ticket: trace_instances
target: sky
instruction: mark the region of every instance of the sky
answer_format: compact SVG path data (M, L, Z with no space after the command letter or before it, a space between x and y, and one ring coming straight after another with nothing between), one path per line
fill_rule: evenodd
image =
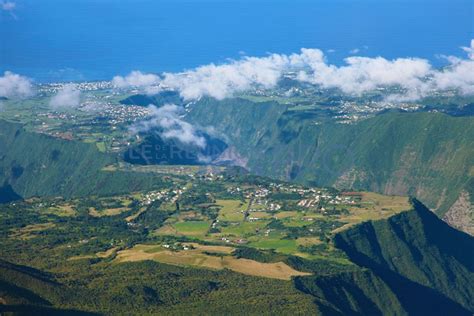
M439 55L463 56L459 46L468 46L474 35L473 0L414 0L410 1L392 0L383 1L367 0L294 0L290 1L270 0L98 0L2 0L0 8L0 72L10 71L29 77L38 82L50 81L110 79L117 75L125 75L136 69L146 73L179 72L212 63L225 63L229 58L238 59L244 56L264 57L271 53L288 55L299 52L303 48L314 48L324 51L329 62L338 65L345 64L344 58L352 55L373 57L380 56L389 59L408 57L428 59L433 65L442 65L444 61Z

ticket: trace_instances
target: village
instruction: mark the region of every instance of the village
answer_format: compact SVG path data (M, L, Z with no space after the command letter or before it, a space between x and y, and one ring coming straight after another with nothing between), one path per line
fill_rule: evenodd
M265 183L253 184L246 181L245 177L229 177L226 173L210 168L172 176L173 183L169 188L140 194L140 205L144 208L158 208L156 212L167 212L168 216L161 227L151 233L155 236L181 238L185 240L230 245L258 245L269 241L271 247L284 245L282 250L294 252L312 239L306 236L314 236L321 240L325 240L332 230L344 225L338 221L341 216L350 213L345 209L354 207L361 201L362 193L356 192L340 192L330 189L306 187L289 183L270 181L261 181ZM181 242L165 242L161 245L168 250L181 251L189 250L189 247L183 247ZM128 222L129 227L134 230L140 222Z

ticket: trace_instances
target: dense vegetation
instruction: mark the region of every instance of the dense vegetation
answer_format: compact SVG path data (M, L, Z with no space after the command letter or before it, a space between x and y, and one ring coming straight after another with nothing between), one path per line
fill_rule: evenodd
M103 264L90 265L86 260L82 262L71 262L63 276L57 275L44 277L42 272L25 267L2 262L0 266L1 272L0 295L14 306L2 306L0 311L20 309L15 305L52 306L60 306L68 309L103 313L128 315L133 314L171 314L176 315L185 313L198 314L254 314L261 313L286 314L291 312L299 314L309 314L315 310L310 298L293 288L291 283L270 279L249 277L226 271L219 272L208 270L200 270L164 265L149 261L108 266Z
M208 252L209 256L228 256L267 263L284 262L296 270L311 273L311 275L297 276L288 281L245 275L231 271L169 265L153 261L125 262L115 261L119 249L129 249L138 244L154 245L164 242L170 244L199 239L182 236L155 236L152 232L179 211L177 206L163 206L156 202L152 203L128 224L124 219L142 209L132 201L123 213L106 216L91 215L91 207L101 214L109 207L122 207L126 198L77 199L73 215L58 211L58 207L62 202L58 199L10 203L2 206L0 216L3 223L0 232L0 297L3 303L1 311L74 314L78 311L105 314L260 314L380 315L384 314L415 315L437 314L470 315L474 309L471 299L474 292L474 264L469 249L474 249L474 239L468 235L452 229L417 201L413 201L413 209L383 220L363 223L336 234L334 238L336 247L327 257L324 249L308 259L270 249L266 250L246 245L239 246L230 254ZM91 255L110 248L116 249L106 255ZM189 206L183 202L181 208L187 212ZM202 212L209 212L204 206Z
M136 95L132 95L120 101L121 104L128 105L147 106L151 105L160 106L166 104L179 104L184 103L178 92L172 91L164 91L156 95L151 96L140 94Z
M370 271L366 270L358 271L327 275L308 277L299 277L295 279L295 287L304 292L315 296L315 302L318 306L322 315L382 315L386 314L401 315L407 314L394 292L384 282Z
M241 155L248 159L247 167L254 173L318 185L370 190L390 194L412 195L417 197L441 215L452 205L463 189L467 189L474 162L474 120L473 116L454 117L439 113L411 113L389 112L349 125L322 118L321 114L314 110L294 109L276 102L265 102L257 103L242 99L230 99L218 102L210 99L203 99L192 107L188 119L203 126L212 126L230 138L229 146L234 146Z
M192 166L177 166L144 173L145 167L117 168L119 157L98 151L97 146L28 132L16 123L0 122L0 204L0 232L0 312L58 314L96 313L105 314L215 314L432 315L438 314L471 315L474 310L474 277L473 238L448 226L415 199L410 210L407 198L360 193L348 197L333 189L310 188L247 174L236 169L221 171ZM472 195L473 130L471 117L453 117L432 113L386 113L353 125L340 125L324 120L312 125L315 115L273 102L255 103L243 100L228 100L225 109L204 98L191 112L190 119L238 134L228 136L241 154L249 158L248 166L254 171L312 184L335 184L341 187L368 188L391 193L409 192L421 197L442 210L464 189ZM267 268L275 263L298 273L281 279L234 272L228 264L232 260ZM159 261L159 255L184 256L191 254L198 260L189 264ZM125 251L144 258L135 263L118 260ZM218 261L224 268L195 264L210 258ZM217 107L202 118L200 103ZM184 243L194 243L186 254Z
M474 305L472 299L474 295L474 258L471 253L474 248L474 238L452 228L440 220L422 204L414 200L414 211L402 213L382 221L364 223L357 227L338 234L335 239L337 246L346 252L352 261L371 270L391 288L396 294L404 308L409 312L418 314L423 313L433 314L438 313L453 314L455 310L460 314L468 314L474 310ZM430 302L424 305L419 302Z
M62 196L66 197L126 193L160 186L161 181L158 177L147 174L140 174L122 171L110 172L101 170L106 166L116 162L117 158L98 151L96 145L64 140L26 131L18 124L0 121L0 191L5 200L14 200L20 197L43 196Z

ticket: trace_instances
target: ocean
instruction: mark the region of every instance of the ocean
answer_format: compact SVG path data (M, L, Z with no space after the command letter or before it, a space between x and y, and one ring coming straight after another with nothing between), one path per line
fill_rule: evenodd
M116 74L124 75L133 70L148 72L179 71L210 63L222 63L229 59L237 59L244 55L263 56L269 53L297 53L302 47L324 49L331 63L342 64L344 58L353 54L391 58L412 56L429 59L435 64L443 62L439 55L463 55L460 46L467 46L474 35L474 0L386 0L382 1L366 0L139 0L17 0L15 10L0 12L0 72L9 70L32 78L38 82L111 79Z

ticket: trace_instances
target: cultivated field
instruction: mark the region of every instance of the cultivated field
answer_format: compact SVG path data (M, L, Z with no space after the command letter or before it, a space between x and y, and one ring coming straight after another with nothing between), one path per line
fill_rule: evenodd
M193 243L184 245L196 247L195 249L172 251L156 245L137 245L130 249L119 251L114 262L118 263L125 262L133 262L147 260L154 260L163 263L214 269L218 270L227 269L237 272L249 275L286 280L290 280L292 276L305 275L309 275L309 273L300 272L292 268L283 262L271 263L263 263L247 259L239 259L229 256L235 248L222 246L206 246ZM207 253L212 253L212 255L206 254Z
M56 225L53 223L49 222L47 223L31 224L18 229L12 230L9 236L11 238L21 239L24 240L33 238L39 236L35 234L43 231L54 228Z
M370 192L363 192L360 204L360 207L353 207L349 208L350 214L341 216L339 221L347 222L347 224L334 230L333 233L339 232L361 222L372 220L377 220L390 217L391 216L404 211L410 210L412 207L409 202L408 197L402 196L388 196Z

